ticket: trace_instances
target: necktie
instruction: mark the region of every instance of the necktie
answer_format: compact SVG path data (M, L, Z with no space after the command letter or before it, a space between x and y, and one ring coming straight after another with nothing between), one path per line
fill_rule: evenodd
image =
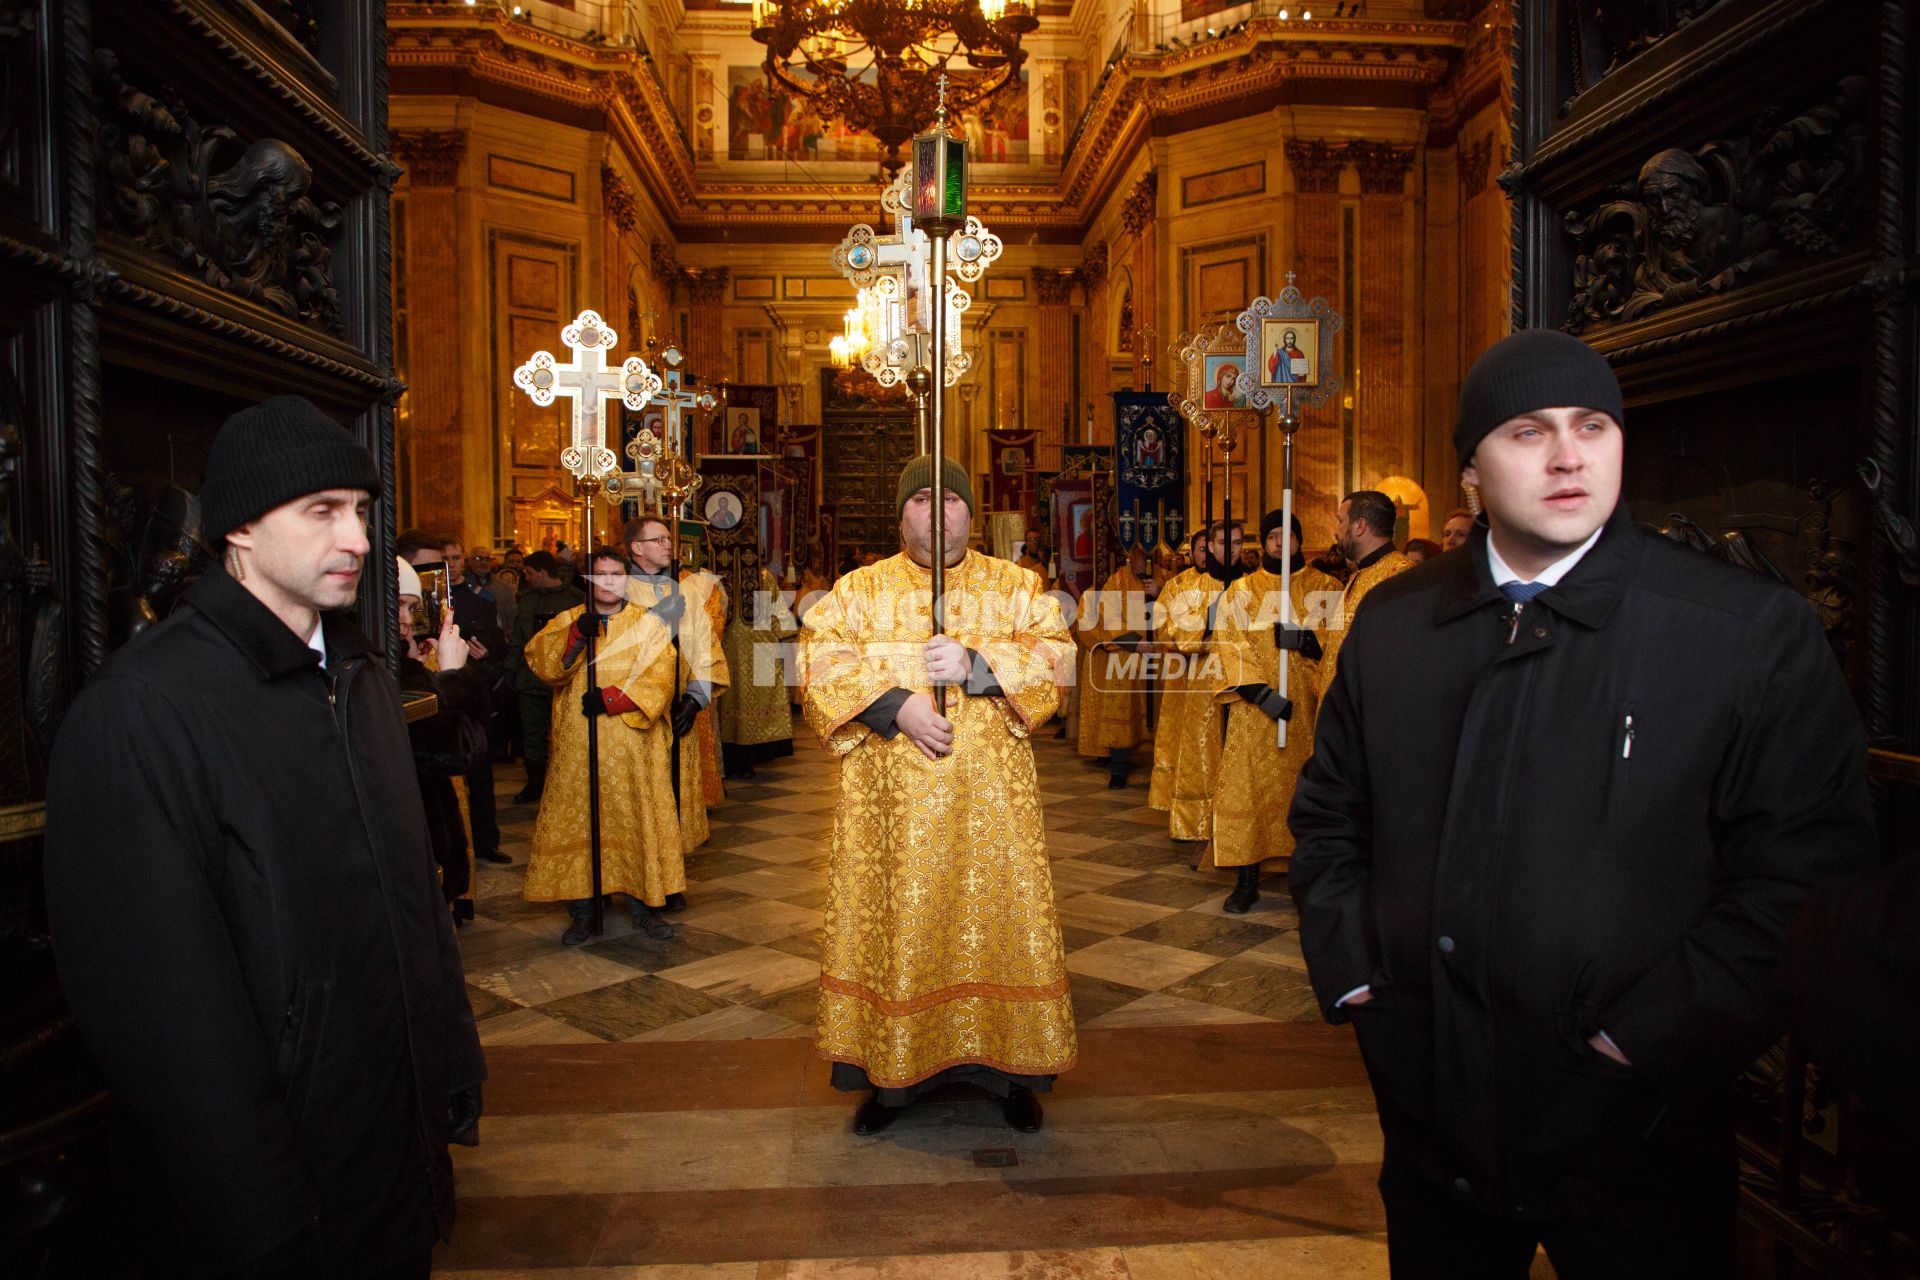
M1537 582L1521 582L1516 580L1500 584L1500 589L1507 598L1521 604L1528 603L1549 588L1549 584Z

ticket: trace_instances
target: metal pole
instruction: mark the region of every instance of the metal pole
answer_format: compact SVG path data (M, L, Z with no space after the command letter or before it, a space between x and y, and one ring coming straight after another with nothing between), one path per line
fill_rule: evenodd
M1294 430L1296 423L1293 412L1291 390L1285 393L1279 426L1283 433L1283 528L1289 541L1281 572L1282 604L1282 617L1289 625L1298 626L1300 621L1293 614L1291 590L1291 550L1294 476ZM1277 690L1282 698L1289 697L1290 650L1281 650ZM1287 744L1288 721L1277 721L1277 745L1283 750Z
M944 505L946 491L944 474L945 448L944 402L945 398L946 318L947 236L941 231L931 235L932 336L930 406L930 443L932 500L933 504L931 525L932 545L931 590L932 627L935 635L944 635L944 602L946 535ZM936 683L932 689L937 712L944 716L946 711L945 686Z
M602 897L602 846L597 729L598 717L587 716L587 751L590 871L590 929L593 936L601 936L604 928ZM593 504L599 485L598 479L588 478L579 482L583 496L587 591L582 616L587 689L597 689L597 646L592 553L594 544L593 527Z

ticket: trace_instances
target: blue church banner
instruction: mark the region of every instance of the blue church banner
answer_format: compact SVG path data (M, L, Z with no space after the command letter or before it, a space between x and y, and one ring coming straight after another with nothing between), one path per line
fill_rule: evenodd
M1165 392L1113 392L1115 419L1116 512L1121 545L1128 550L1137 545L1150 551L1161 544L1177 549L1186 530L1184 507L1184 423Z

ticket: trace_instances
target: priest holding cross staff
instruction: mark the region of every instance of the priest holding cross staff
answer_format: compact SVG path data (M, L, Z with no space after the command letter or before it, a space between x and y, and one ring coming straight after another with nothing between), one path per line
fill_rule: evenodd
M549 778L536 826L523 895L530 901L566 902L571 919L561 941L578 945L603 932L602 897L611 892L630 896L635 929L654 937L672 936L670 928L653 913L685 886L679 817L672 793L669 759L678 676L674 634L686 607L677 591L644 606L630 599L625 552L595 544L594 498L637 495L647 480L621 476L607 438L606 402L615 399L637 411L659 396L663 382L636 356L610 370L604 355L618 339L594 312L586 311L562 332L575 359L563 365L543 350L516 371L514 380L542 407L567 396L572 412L571 439L561 456L582 497L587 545L587 604L554 617L525 647L527 667L555 689Z
M930 376L930 451L906 466L896 490L903 553L845 575L805 615L800 657L808 724L840 762L840 797L831 853L815 1052L831 1062L834 1087L868 1093L853 1119L856 1134L877 1134L923 1092L954 1081L977 1085L999 1100L1010 1126L1031 1133L1042 1125L1038 1094L1077 1059L1077 1041L1042 824L1031 735L1057 711L1075 652L1059 610L1033 571L967 549L975 502L965 467L945 457L944 377ZM930 133L913 140L913 223L929 236L931 289L946 287L949 252L978 264L985 235L965 212L966 143L947 134L943 106ZM932 307L933 370L946 371L947 307Z

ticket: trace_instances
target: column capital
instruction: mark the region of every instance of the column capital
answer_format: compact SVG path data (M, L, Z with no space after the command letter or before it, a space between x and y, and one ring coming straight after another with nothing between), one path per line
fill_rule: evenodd
M1347 144L1346 151L1359 172L1362 194L1401 195L1405 190L1405 179L1413 164L1414 148L1396 146L1390 143L1369 141L1352 141Z
M467 145L466 131L458 129L427 129L423 130L396 130L389 133L389 151L405 169L411 186L454 186L457 168Z

